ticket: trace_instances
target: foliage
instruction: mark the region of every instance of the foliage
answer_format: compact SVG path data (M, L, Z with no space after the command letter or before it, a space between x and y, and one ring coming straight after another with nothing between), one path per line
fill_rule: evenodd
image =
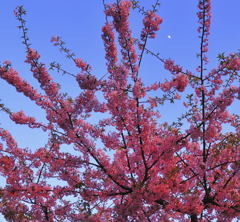
M198 0L199 35L200 41L199 65L196 71L192 72L185 70L170 59L164 59L147 48L147 42L155 37L163 20L156 14L159 1L149 10L144 9L137 1L117 1L111 4L105 4L106 23L102 29L102 37L105 49L105 55L108 75L100 79L93 75L91 66L70 51L60 37L54 36L51 41L81 70L76 75L64 70L60 64L53 62L49 71L40 60L39 52L31 48L27 34L26 22L23 17L26 13L22 6L16 8L15 14L20 23L19 27L23 33L23 42L26 47L26 62L41 88L43 93L33 87L18 74L9 61L4 61L0 67L0 77L14 87L45 111L47 121L43 123L27 115L23 111L11 112L4 104L0 104L1 110L7 113L13 122L26 125L32 128L38 128L49 134L48 144L34 151L20 148L9 132L1 127L0 134L2 141L0 145L0 173L6 180L6 186L1 188L0 193L1 204L0 211L8 221L150 221L230 221L234 218L240 219L239 168L239 144L240 132L238 115L230 113L228 109L234 101L240 99L239 75L240 65L240 57L237 52L228 55L218 54L219 65L208 73L205 68L208 62L207 54L211 20L211 0ZM171 74L171 79L146 86L139 75L141 66L145 53L149 53L158 59ZM181 99L181 94L189 101L184 103L186 111L175 124L159 123L159 108L168 101L173 102ZM76 78L80 88L79 95L74 99L60 92L58 85L49 73L53 69ZM134 38L129 25L129 16L131 9L137 9L143 16L143 27L139 38ZM107 115L96 123L92 123L90 119L94 112ZM73 146L76 153L65 152L60 148L65 144ZM223 129L224 124L232 125L232 131ZM58 184L50 183L53 178L58 180ZM152 97L153 91L157 91L158 96ZM186 123L185 130L180 127ZM101 100L97 95L102 94ZM187 89L189 94L183 93Z

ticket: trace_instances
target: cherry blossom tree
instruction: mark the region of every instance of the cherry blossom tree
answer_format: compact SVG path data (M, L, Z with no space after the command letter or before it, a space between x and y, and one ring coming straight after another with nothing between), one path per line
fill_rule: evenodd
M42 109L45 113L47 122L38 122L35 117L27 116L24 111L13 112L1 103L1 110L7 113L11 121L33 128L37 128L48 134L48 141L45 147L41 147L34 151L19 147L9 131L0 128L0 173L6 180L6 185L0 189L0 211L8 221L81 221L86 222L123 221L230 221L240 218L239 170L240 166L239 140L240 136L240 117L229 110L233 102L240 99L239 75L240 65L240 53L232 53L228 55L220 54L218 65L207 72L208 59L207 55L211 21L211 0L198 0L199 43L200 49L198 56L199 64L196 70L190 71L177 64L171 59L165 59L147 48L147 42L155 38L163 20L157 13L159 1L149 10L141 7L137 1L118 1L108 4L104 3L106 22L102 28L102 37L105 49L107 75L99 79L93 74L91 66L81 58L77 58L65 45L59 36L52 37L52 43L67 55L79 69L78 75L65 71L59 63L52 63L50 69L42 62L39 53L30 46L24 16L26 12L22 6L16 8L15 15L19 21L23 36L23 41L26 48L26 61L34 77L39 83L41 91L32 87L30 83L22 78L9 61L4 61L0 67L0 77ZM149 53L161 62L165 69L171 74L171 78L148 85L143 82L140 76L140 69L145 53ZM59 87L50 74L52 69L62 72L76 79L79 86L79 95L74 99L60 92ZM186 112L173 123L162 123L160 113L162 105L182 99ZM138 38L134 37L129 25L129 16L132 9L138 10L143 16L143 27ZM63 152L62 145L71 145L76 152ZM104 116L94 124L90 117L97 113ZM231 125L231 130L223 130L226 124ZM56 179L58 183L53 183L50 179Z

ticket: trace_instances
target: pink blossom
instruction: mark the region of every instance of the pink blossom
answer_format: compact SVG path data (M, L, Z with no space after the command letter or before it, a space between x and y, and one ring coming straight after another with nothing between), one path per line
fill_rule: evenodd
M137 58L137 56L134 44L134 40L132 37L132 33L129 27L129 20L128 22L130 11L131 5L132 5L130 1L121 1L120 4L112 4L108 5L107 9L105 12L107 16L111 16L113 19L113 23L114 27L118 33L119 34L119 38L118 38L120 46L122 47L121 52L121 53L126 65L131 66L133 66L135 62L136 64Z
M8 70L0 69L0 77L15 87L17 91L22 93L27 97L34 101L39 105L44 108L44 107L48 107L51 106L51 102L45 97L40 94L26 81L22 79L19 75L17 71L16 71L12 68L11 68Z
M56 43L58 43L60 39L60 37L58 36L54 36L51 38L51 42Z
M166 80L164 83L160 84L161 89L165 92L169 91L170 90L172 86L171 82L170 82Z
M89 67L87 63L86 63L82 60L80 58L76 58L78 59L75 59L75 63L77 67L78 67L84 71L87 71Z
M6 60L2 62L4 63L3 64L7 65L5 66L10 66L11 64L11 62L7 60Z
M217 127L211 124L207 129L206 132L205 136L206 134L206 138L210 143L213 139L213 142L215 138L219 135Z
M145 96L146 95L146 91L144 87L143 88L142 83L140 80L138 81L134 84L133 91L133 95L137 98L141 98Z
M29 48L27 56L26 55L27 59L26 62L32 64L33 60L36 60L40 58L40 56L37 51L36 51L33 49Z
M180 72L172 82L173 86L180 92L183 92L188 84L188 79L187 75L181 73Z
M232 58L227 58L227 68L229 68L231 70L235 70L239 71L240 69L240 57L236 55Z
M105 54L106 52L105 58L107 59L108 63L108 69L111 74L114 71L112 70L114 66L117 61L117 51L115 42L115 38L113 30L113 25L109 24L106 24L102 29L103 35L102 33L102 38L104 42L105 50Z
M89 89L91 90L96 89L96 88L98 84L97 80L94 76L87 74L78 74L76 79L79 85L82 89Z
M0 169L3 168L6 172L11 171L14 166L14 162L13 159L7 156L2 156L4 157L0 157Z
M35 128L39 128L40 126L40 124L36 122L35 118L34 117L30 117L26 116L24 112L22 111L14 113L11 114L11 118L15 123L20 124L26 124L30 126L28 127Z
M199 21L198 21L200 25L197 30L202 35L203 39L202 43L201 50L204 55L203 56L203 61L205 61L205 65L208 61L208 59L205 53L208 52L208 37L210 33L211 16L211 0L199 0L198 7L200 10L197 14Z
M20 148L9 132L0 128L0 175L7 180L0 189L0 212L10 221L85 221L90 222L123 221L230 221L239 216L238 208L239 192L239 158L238 153L240 132L239 118L229 106L240 96L240 88L238 82L239 54L231 54L221 59L219 66L208 73L204 66L199 68L204 71L196 76L189 71L185 71L171 59L161 60L172 75L160 85L159 79L154 83L145 84L140 77L138 57L142 52L135 52L135 43L129 23L129 16L132 2L134 7L138 5L137 1L126 1L122 0L106 6L106 23L102 30L106 56L107 74L100 80L90 73L88 64L77 57L74 63L81 69L75 78L81 89L76 99L58 91L58 85L53 79L44 64L40 63L40 56L35 50L29 50L26 60L45 95L40 94L11 67L6 63L0 66L0 78L15 87L16 90L36 103L45 112L46 127L36 121L34 117L28 116L23 112L6 112L15 124L25 124L31 128L41 127L49 134L45 145L39 148L30 149ZM210 25L211 7L211 0L198 0L199 31L202 37L200 44L202 61L207 61L208 39ZM154 38L161 22L158 16L141 8L137 8L145 17L140 44L142 48L147 37ZM164 107L155 108L167 100L174 101L181 98L179 94L183 97L182 101L185 107L179 110L181 102L167 107L181 113L172 119L172 112L164 111ZM57 37L53 37L54 44L63 44ZM182 93L188 85L189 81L191 84L187 93ZM121 55L121 60L117 60L118 50ZM0 104L0 109L5 109L5 104ZM17 17L21 16L21 12L17 11ZM160 88L161 92L152 92ZM168 118L170 123L163 122ZM228 129L222 128L229 125Z
M179 66L174 64L174 61L170 59L166 59L164 62L164 68L168 70L173 74L177 74L181 72L182 72L182 68Z
M156 15L153 11L148 11L143 20L144 27L141 33L141 40L144 41L147 36L150 36L150 38L155 38L156 34L155 32L159 30L160 27L159 26L163 21L163 20L160 16Z

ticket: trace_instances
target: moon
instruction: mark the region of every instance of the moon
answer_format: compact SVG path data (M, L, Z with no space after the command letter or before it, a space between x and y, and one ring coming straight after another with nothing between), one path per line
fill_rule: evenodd
M170 39L173 37L170 35L168 35L167 38Z

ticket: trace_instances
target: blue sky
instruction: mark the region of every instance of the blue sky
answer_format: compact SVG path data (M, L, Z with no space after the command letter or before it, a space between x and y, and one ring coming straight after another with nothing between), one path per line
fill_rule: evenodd
M102 1L96 0L87 1L71 0L43 0L39 1L25 0L0 0L0 25L1 29L0 42L0 62L6 60L10 60L15 68L18 70L23 78L28 80L34 87L39 88L37 83L32 77L28 65L23 62L25 60L24 47L21 43L21 32L16 27L18 23L13 14L14 8L20 4L24 6L28 13L26 17L30 40L34 49L38 50L42 57L42 61L48 64L54 61L58 61L67 69L73 72L77 71L72 63L66 59L50 42L50 38L54 35L61 36L69 48L73 49L76 55L91 64L93 68L93 72L99 77L103 76L106 72L104 54L104 50L101 37L101 27L103 26L105 18L103 12ZM185 0L160 0L161 5L158 13L164 20L156 39L149 42L148 48L160 53L161 57L166 58L170 57L180 64L184 67L194 71L199 61L197 60L196 55L199 51L199 43L198 34L196 31L198 26L196 12L197 1ZM211 30L209 53L210 63L209 68L213 68L217 63L216 54L223 52L236 52L239 47L240 31L239 27L240 19L239 14L240 4L240 0L212 0L213 16ZM40 120L44 120L44 115L36 105L23 96L18 94L13 88L0 79L0 98L4 104L13 111L26 110L27 114L35 116ZM11 131L11 132L22 147L26 146L34 148L44 145L47 138L36 130L30 130L26 127L16 126L10 122L8 118L4 113L0 112L0 126ZM163 80L169 76L167 72L162 69L162 64L150 56L145 56L140 76L148 83L158 80ZM53 78L62 85L62 90L68 92L73 95L77 95L79 91L76 82L69 76L63 76L53 72ZM135 37L139 36L139 31L141 28L141 17L135 10L131 16L131 26L133 29ZM176 109L167 106L162 108L162 112L168 114L167 120L173 119L176 115ZM147 8L155 1L141 1ZM171 36L170 40L167 35Z

